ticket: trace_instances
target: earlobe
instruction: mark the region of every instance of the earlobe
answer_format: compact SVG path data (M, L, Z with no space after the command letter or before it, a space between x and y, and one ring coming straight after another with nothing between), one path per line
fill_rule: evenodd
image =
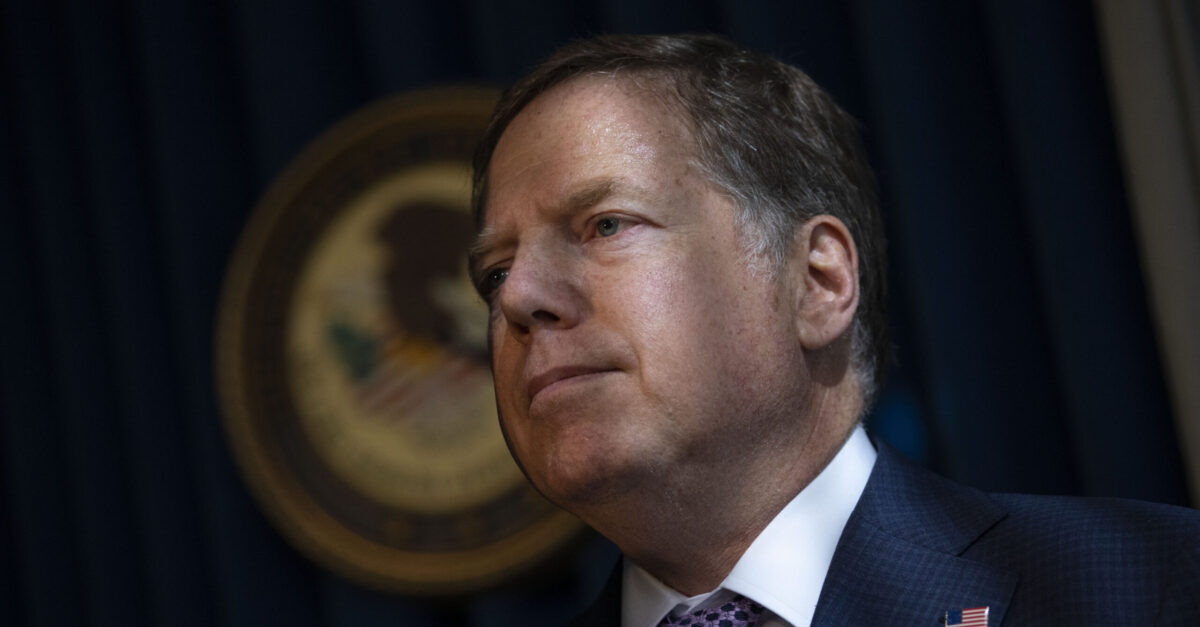
M839 219L828 215L820 215L811 219L799 229L793 251L797 283L797 331L802 346L807 350L818 350L830 344L847 332L852 322L859 298L857 249L848 229Z

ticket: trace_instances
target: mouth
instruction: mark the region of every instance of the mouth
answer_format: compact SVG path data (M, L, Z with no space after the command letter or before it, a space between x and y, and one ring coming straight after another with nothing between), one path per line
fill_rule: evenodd
M565 366L551 369L530 379L528 386L529 397L530 403L540 393L548 389L576 380L615 371L615 369L589 366Z

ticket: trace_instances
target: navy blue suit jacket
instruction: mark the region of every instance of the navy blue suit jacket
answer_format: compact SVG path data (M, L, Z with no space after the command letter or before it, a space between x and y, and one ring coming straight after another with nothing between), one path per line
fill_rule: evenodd
M885 445L880 445L879 457L864 492L839 541L814 615L813 626L936 627L945 611L990 606L989 627L1142 625L1200 626L1200 511L1126 500L989 494L948 481L911 463ZM594 605L572 625L613 627L619 625L621 575L618 567Z

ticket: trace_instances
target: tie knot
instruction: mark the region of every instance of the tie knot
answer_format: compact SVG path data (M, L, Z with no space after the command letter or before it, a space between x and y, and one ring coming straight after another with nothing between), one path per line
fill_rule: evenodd
M718 606L695 610L679 615L673 613L669 614L659 623L659 627L673 626L686 627L752 627L756 624L764 609L761 605L741 595L737 595L730 600Z

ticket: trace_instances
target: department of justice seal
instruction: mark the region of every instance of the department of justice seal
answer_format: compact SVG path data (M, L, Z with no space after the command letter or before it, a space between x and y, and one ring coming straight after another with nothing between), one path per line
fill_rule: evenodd
M511 458L499 429L486 350L486 307L474 293L466 269L466 249L475 233L470 215L470 158L497 96L489 90L445 89L413 93L374 104L342 121L307 148L270 187L256 207L233 256L225 282L217 333L217 381L232 451L253 494L283 534L307 556L345 576L376 587L414 594L464 594L502 581L550 557L579 533L583 524L545 501L531 488Z

